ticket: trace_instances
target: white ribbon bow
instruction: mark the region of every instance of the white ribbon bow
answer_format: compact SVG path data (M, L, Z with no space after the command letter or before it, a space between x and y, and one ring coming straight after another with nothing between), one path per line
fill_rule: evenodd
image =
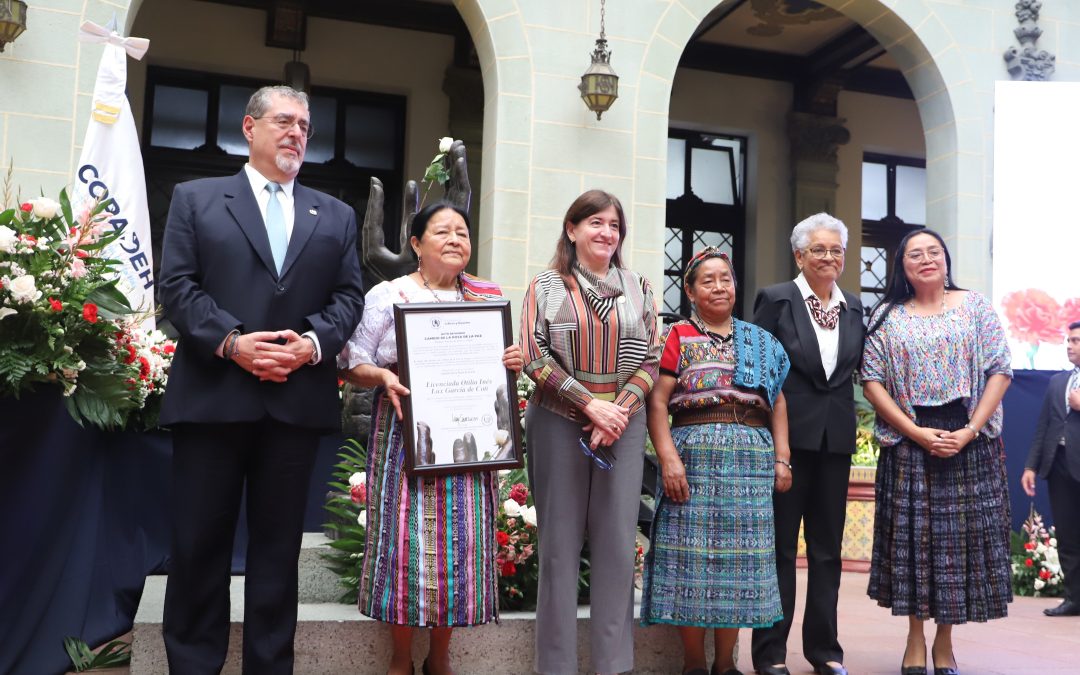
M144 38L123 37L116 32L108 30L90 21L86 21L81 25L78 38L80 42L93 43L106 43L121 47L126 51L128 55L137 60L141 60L149 46L149 40Z

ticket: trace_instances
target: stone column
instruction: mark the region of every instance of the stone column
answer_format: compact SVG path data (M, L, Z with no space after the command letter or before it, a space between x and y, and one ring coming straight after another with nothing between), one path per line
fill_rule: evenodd
M836 205L837 176L839 171L839 163L837 157L838 147L850 141L850 133L844 125L845 120L837 117L801 112L790 112L788 120L788 133L791 149L793 173L792 179L793 215L795 223L814 213L823 212L834 213Z

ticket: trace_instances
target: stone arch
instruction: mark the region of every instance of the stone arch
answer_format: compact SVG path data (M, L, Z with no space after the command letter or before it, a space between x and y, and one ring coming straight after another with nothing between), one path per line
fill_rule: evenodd
M884 0L818 0L823 4L853 20L875 37L899 64L916 100L925 136L927 161L927 220L951 241L987 238L989 216L984 213L983 168L987 160L978 134L957 134L957 120L980 125L985 114L978 107L971 74L965 60L947 27L926 0L911 0L891 9ZM643 75L650 75L666 86L657 86L657 93L665 92L669 100L673 81L681 54L702 19L716 7L732 0L684 0L670 4L649 41ZM989 276L979 255L964 257L961 245L961 258L972 266L959 274L962 284L977 288L989 286ZM963 163L960 154L979 161Z
M531 134L523 131L531 128L533 103L533 65L523 17L516 3L498 2L494 0L455 0L454 4L469 30L480 62L484 93L483 152L484 169L480 186L473 185L473 200L479 199L479 229L473 256L478 256L478 273L483 277L496 279L495 261L512 258L524 250L527 240L523 232L510 232L498 223L519 221L528 212L529 168L531 161Z

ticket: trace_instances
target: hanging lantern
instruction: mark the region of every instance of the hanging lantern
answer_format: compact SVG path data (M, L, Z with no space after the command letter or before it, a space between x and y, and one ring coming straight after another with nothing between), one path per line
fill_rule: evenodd
M582 76L578 87L582 98L589 110L595 112L599 121L603 112L607 111L618 97L618 77L610 64L611 51L607 47L607 41L605 35L605 0L601 0L601 25L600 36L591 55L591 64L587 70Z
M0 0L0 53L6 44L14 41L26 29L26 20L27 4L21 0Z

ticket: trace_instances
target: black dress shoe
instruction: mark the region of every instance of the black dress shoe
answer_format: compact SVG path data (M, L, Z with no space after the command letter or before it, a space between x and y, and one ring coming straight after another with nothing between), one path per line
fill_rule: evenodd
M768 666L761 666L754 668L759 675L790 675L790 672L786 666L774 666L770 665Z
M1080 603L1067 599L1057 606L1052 608L1048 608L1043 610L1044 615L1053 617L1062 616L1076 616L1080 615Z
M848 675L847 670L841 665L837 666L833 666L823 663L816 666L814 672L818 675Z

